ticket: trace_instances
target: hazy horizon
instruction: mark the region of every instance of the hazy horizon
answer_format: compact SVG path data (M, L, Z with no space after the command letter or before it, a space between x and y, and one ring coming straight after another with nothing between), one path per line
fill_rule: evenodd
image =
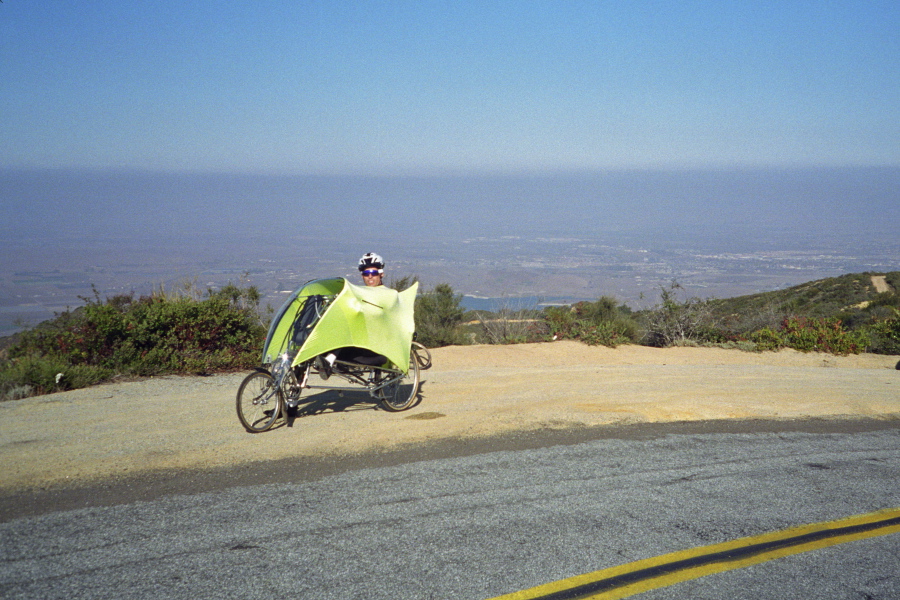
M461 235L564 235L568 233L645 233L695 226L700 233L731 236L734 231L763 234L768 229L850 236L872 230L890 232L900 221L900 167L787 168L659 170L607 170L594 172L423 176L364 176L193 174L122 170L0 169L0 233L9 239L49 228L49 234L76 236L161 233L213 234L250 228L257 233L331 232L377 236L379 228L399 227L403 236L442 234Z
M90 296L92 283L103 296L134 291L141 294L197 277L201 289L238 281L244 272L277 304L277 293L314 277L355 276L353 268L359 254L374 250L388 258L390 276L418 275L426 287L445 282L467 295L593 298L608 294L630 304L652 304L659 287L677 278L692 295L721 297L774 289L823 277L865 270L900 270L900 168L846 168L842 169L641 171L564 174L419 177L303 177L0 169L0 236L4 253L0 265L0 328L25 315L27 321L79 304L78 296Z

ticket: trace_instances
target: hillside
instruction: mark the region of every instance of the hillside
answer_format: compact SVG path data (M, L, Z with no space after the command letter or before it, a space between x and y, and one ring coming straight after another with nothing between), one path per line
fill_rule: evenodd
M900 308L900 271L858 273L808 282L781 290L710 301L710 307L723 326L734 331L749 331L766 326L774 327L786 316L815 317L838 317L847 325L851 327L891 315L891 307Z

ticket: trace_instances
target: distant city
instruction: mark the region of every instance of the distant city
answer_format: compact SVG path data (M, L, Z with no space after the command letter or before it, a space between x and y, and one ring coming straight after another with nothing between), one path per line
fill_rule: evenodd
M439 283L449 283L456 292L465 295L463 305L470 309L574 302L608 295L636 310L658 303L660 287L677 280L688 296L723 298L774 290L821 278L855 272L900 270L900 250L893 240L870 240L851 248L789 248L741 252L713 251L705 247L675 244L671 246L610 244L576 238L476 237L414 247L385 241L372 249L386 256L388 284L405 276L418 277L426 290ZM0 259L0 335L7 335L52 317L56 313L82 305L97 292L101 299L118 294L147 295L155 291L200 293L231 283L256 286L264 295L263 304L278 308L288 293L313 278L343 276L357 282L356 253L342 252L338 243L321 245L326 251L316 258L300 259L300 252L271 257L245 248L224 258L207 248L178 245L176 250L121 248L107 252L71 249L64 263L47 268L42 249L34 248L26 262Z
M262 305L280 306L285 296L309 279L345 276L357 282L356 262L362 253L375 250L387 259L387 282L415 275L425 290L448 282L470 308L494 308L505 303L564 303L610 296L636 310L658 304L660 288L677 281L689 296L722 298L775 290L822 278L857 272L900 271L900 168L821 169L675 172L630 172L534 176L422 177L285 177L43 171L0 171L0 335L7 335L84 304L91 297L188 289L201 293L231 283L257 286L264 296Z

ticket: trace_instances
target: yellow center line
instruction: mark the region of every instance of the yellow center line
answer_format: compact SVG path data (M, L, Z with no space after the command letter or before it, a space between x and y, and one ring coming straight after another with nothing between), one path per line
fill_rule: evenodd
M784 530L676 552L646 559L569 578L497 597L491 600L609 600L623 598L658 588L720 572L736 569L795 554L857 540L900 532L900 508L893 508L832 521L804 525Z

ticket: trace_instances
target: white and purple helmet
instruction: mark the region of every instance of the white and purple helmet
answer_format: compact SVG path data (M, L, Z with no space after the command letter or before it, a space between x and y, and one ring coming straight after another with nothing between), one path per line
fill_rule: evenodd
M380 255L373 253L364 254L359 261L358 270L361 272L367 269L378 269L379 274L383 274L385 265L384 260Z

